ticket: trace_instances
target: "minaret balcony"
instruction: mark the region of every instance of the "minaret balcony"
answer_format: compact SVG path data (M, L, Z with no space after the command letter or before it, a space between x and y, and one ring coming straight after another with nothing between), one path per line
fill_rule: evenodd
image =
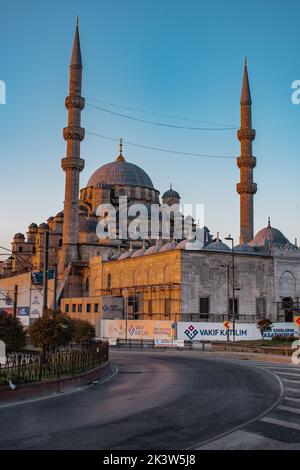
M256 157L252 156L242 156L237 158L237 164L240 169L243 167L248 167L246 168L254 169L256 166Z
M84 139L85 133L85 129L78 126L68 126L63 129L63 135L65 140L81 141Z
M83 109L85 105L85 99L79 95L69 95L71 96L67 96L65 100L65 106L67 109L72 108L77 108L81 110L83 110Z
M242 182L237 184L237 190L238 194L255 194L257 191L257 184L252 182Z
M253 141L254 140L256 135L256 131L254 129L244 128L240 128L237 132L237 136L239 141L245 140L249 140Z
M61 165L64 171L69 170L67 169L82 171L84 168L85 161L84 160L80 158L70 157L66 157L61 160Z

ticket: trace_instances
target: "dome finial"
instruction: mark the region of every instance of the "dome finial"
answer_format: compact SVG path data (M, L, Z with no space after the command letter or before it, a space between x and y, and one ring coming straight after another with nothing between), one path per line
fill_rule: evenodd
M172 183L170 183L170 188L172 191Z
M117 157L117 161L123 161L125 160L123 156L123 140L124 139L120 138L119 145L119 156Z
M268 227L271 227L271 220L269 216L268 219Z
M247 66L247 59L248 61L247 56L245 56L244 63L245 66Z

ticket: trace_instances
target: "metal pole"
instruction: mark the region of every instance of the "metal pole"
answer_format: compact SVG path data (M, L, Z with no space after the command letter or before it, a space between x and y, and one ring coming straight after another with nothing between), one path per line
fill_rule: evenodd
M227 308L227 319L229 323L230 321L230 266L228 263L227 268L227 301L228 299ZM227 340L229 343L230 339L230 328L228 328L227 331Z
M232 238L232 283L233 301L232 307L233 325L233 341L235 341L235 259L234 254L235 256L234 247L234 241Z
M18 286L17 283L14 287L14 294L13 311L13 315L14 319L16 319L17 311L17 302L18 290Z
M49 256L49 233L48 229L45 233L44 242L44 259L43 280L43 314L45 314L47 310L48 306L48 276Z
M54 267L54 280L53 297L53 310L56 311L57 309L57 265L55 262Z

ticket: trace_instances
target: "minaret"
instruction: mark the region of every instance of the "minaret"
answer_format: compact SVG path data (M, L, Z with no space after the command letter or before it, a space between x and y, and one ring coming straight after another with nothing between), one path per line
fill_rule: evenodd
M240 183L237 184L237 191L240 196L240 243L247 243L253 239L254 235L253 197L257 190L257 185L253 181L253 170L256 165L256 159L252 154L252 142L255 138L255 131L252 127L251 105L252 105L250 90L247 67L247 60L245 59L244 71L241 98L241 127L237 133L238 138L241 144L241 156L237 158L237 164L240 170Z
M79 252L78 248L79 236L79 175L84 167L84 160L80 158L80 142L84 139L85 131L81 126L81 112L84 108L85 100L81 95L82 83L82 64L78 24L78 17L77 19L70 68L69 96L66 97L65 104L68 111L68 127L64 128L63 135L67 143L67 150L66 157L62 159L61 165L66 174L65 185L64 215L62 251L60 260L59 269L61 274L68 263L79 259Z

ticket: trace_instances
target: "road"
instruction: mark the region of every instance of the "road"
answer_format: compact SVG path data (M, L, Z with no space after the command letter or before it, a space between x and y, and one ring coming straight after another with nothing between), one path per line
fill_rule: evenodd
M266 439L273 442L273 435L263 435L263 426L272 426L272 422L263 422L264 415L272 413L271 408L278 405L282 388L277 376L267 370L267 366L258 366L247 361L219 358L197 352L178 352L114 351L112 355L112 363L117 366L118 373L107 381L74 393L64 394L38 401L0 408L0 449L182 449L207 447L214 448L214 444L220 448L227 448L226 440L231 430L237 441L241 440L239 428L247 429L246 434L258 436L258 442ZM293 428L300 440L300 418L299 414L299 430ZM262 429L255 431L256 423L262 423ZM292 429L286 429L289 436Z

